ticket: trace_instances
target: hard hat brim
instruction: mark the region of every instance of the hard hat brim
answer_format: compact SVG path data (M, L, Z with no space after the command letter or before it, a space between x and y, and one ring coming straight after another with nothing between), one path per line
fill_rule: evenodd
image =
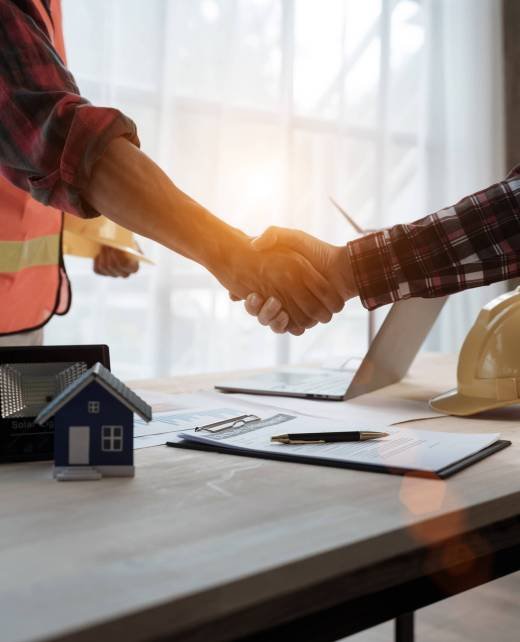
M430 400L429 404L432 409L445 414L461 416L467 416L494 409L518 403L518 400L500 401L487 398L470 397L460 394L456 388L435 397Z

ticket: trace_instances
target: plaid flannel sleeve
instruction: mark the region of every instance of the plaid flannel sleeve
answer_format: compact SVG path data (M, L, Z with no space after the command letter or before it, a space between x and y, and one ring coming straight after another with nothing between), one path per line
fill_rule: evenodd
M453 206L446 208L410 224L402 224L370 234L346 244L362 304L369 309L410 297L437 297L520 276L520 165L505 180L463 199Z
M82 197L82 192L88 184L93 167L110 141L116 137L125 136L135 144L139 144L135 124L118 110L94 106L81 96L74 79L61 60L45 31L30 16L9 0L0 0L0 153L0 173L13 184L30 193L38 201L86 218L99 215Z

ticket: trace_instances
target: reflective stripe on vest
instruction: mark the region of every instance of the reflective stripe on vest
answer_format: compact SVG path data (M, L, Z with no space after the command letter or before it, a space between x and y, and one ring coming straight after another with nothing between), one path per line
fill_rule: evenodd
M24 241L0 241L0 271L5 273L9 272L13 273L26 268L38 266L54 266L59 263L60 251L60 234L51 235L38 237Z
M65 313L69 304L69 287L65 272L61 265L61 242L62 212L39 203L28 194L0 176L0 334L10 334L41 327L56 313ZM59 54L64 58L61 31L61 17L58 0L52 0L52 7L55 12L52 23L41 1L37 0L34 4L48 28L51 39L57 45Z

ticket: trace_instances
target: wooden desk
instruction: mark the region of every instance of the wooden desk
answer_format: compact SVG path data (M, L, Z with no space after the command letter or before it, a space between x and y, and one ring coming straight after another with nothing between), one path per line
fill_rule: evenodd
M161 640L199 642L234 640L333 640L520 568L520 415L518 409L475 420L444 418L427 421L429 430L500 431L514 445L444 482L391 476L156 447L136 452L137 475L135 479L114 479L85 483L58 483L52 480L50 463L12 464L0 466L0 639L5 642L42 640L84 642ZM455 360L437 356L421 357L404 383L373 394L423 399L452 385ZM213 376L147 384L165 390L193 389L213 381Z

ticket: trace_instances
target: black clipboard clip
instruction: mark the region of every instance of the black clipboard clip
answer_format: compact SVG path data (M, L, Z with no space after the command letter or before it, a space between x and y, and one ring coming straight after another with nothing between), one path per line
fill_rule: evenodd
M260 421L260 417L252 414L247 414L204 425L195 427L194 432L205 431L212 433L220 432L222 430L238 428L250 423L257 421Z

